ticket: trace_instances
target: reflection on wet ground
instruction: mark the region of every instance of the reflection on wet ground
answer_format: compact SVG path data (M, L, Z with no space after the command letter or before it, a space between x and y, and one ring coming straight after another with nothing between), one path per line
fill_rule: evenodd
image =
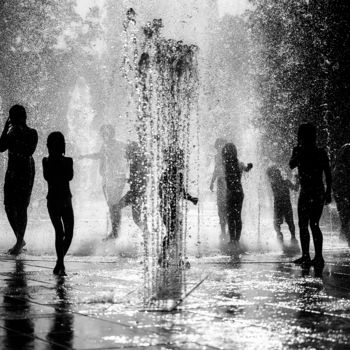
M56 279L52 274L54 257L39 257L24 255L16 260L4 255L0 256L0 292L2 296L0 323L0 349L142 349L299 349L306 348L315 349L350 348L350 261L348 251L342 246L325 251L326 265L320 277L315 276L314 269L302 270L289 262L293 254L288 251L277 253L247 253L235 259L222 255L193 259L187 278L189 290L205 277L205 281L188 297L178 311L171 313L150 312L142 309L142 266L139 259L86 257L82 258L71 257L66 260L69 276L63 279Z

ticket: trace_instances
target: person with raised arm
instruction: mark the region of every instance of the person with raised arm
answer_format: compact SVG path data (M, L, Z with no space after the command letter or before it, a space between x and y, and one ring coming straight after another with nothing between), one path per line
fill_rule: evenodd
M24 237L28 220L27 211L30 201L35 175L35 165L33 157L38 141L38 135L36 130L27 126L27 116L25 108L20 105L13 105L9 111L9 115L0 138L0 152L8 151L8 162L4 186L4 205L7 216L12 229L16 237L16 243L8 252L9 254L16 255L20 254L25 244Z
M248 172L252 169L253 165L252 163L245 164L238 159L236 146L232 143L227 143L222 150L222 157L225 176L227 190L226 197L226 209L228 226L230 238L230 244L233 244L234 248L239 248L239 241L241 236L242 226L242 221L241 216L244 194L241 180L243 171Z

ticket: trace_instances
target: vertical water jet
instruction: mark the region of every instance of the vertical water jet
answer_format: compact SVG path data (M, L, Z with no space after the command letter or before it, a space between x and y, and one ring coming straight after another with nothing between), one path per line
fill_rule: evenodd
M198 178L197 174L190 174L190 156L198 140L198 97L199 81L198 77L197 46L162 37L161 30L163 24L161 19L154 19L137 31L136 12L129 8L124 25L124 48L122 69L129 91L129 107L133 107L136 117L135 126L141 151L147 158L147 170L148 176L146 196L143 200L143 218L148 228L143 232L144 250L144 304L148 307L163 307L170 301L177 301L182 298L185 292L185 270L187 264L186 241L188 229L188 203L185 199L183 193L177 193L178 186L171 180L166 183L162 179L166 164L180 172L185 190L189 187L190 176ZM175 225L172 239L166 245L167 252L166 261L162 260L164 246L170 230L168 221ZM171 210L163 208L164 200L176 202L176 214Z

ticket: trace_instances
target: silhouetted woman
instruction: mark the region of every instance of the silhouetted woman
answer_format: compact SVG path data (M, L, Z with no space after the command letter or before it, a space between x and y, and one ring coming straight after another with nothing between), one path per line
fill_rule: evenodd
M47 206L50 218L54 227L56 236L55 245L57 257L57 261L53 273L57 275L65 275L64 258L70 246L73 237L74 219L69 182L73 177L73 162L72 158L65 157L65 140L63 134L59 132L53 132L48 136L47 145L49 156L42 159L44 177L48 184Z
M226 186L223 166L222 159L222 149L227 142L224 138L218 138L215 142L215 149L217 150L217 154L215 156L215 165L210 185L210 190L213 192L215 181L217 185L217 204L219 220L221 229L221 234L223 238L226 234L227 217L226 210Z
M0 152L8 151L8 164L5 177L4 192L4 201L5 209L10 225L13 230L17 240L16 244L9 250L10 254L16 255L20 253L25 245L24 236L27 224L27 209L29 204L34 181L35 171L35 167L34 160L32 156L35 151L38 140L38 135L36 130L28 127L26 123L27 117L25 107L18 105L14 105L9 112L9 117L6 122L0 140Z
M244 195L241 180L243 171L249 172L253 166L251 162L246 165L238 160L236 146L232 143L227 143L222 150L222 157L224 169L227 190L226 195L226 203L227 219L230 237L230 242L237 246L241 236L242 226L241 214Z
M341 223L340 238L345 239L350 247L350 145L349 143L342 146L337 156L335 166L333 172L333 192L337 207Z
M324 260L322 255L323 237L319 225L319 221L321 217L324 205L331 203L331 174L328 156L325 150L316 146L316 129L314 125L307 123L300 125L298 132L298 146L294 147L290 161L290 165L291 169L298 168L300 184L300 193L298 203L298 210L300 237L302 252L302 257L294 261L294 263L307 267L311 265L318 267L324 267ZM310 236L308 226L311 228L315 250L315 258L311 261L309 252ZM323 174L325 175L326 183L326 189L325 191L323 180Z

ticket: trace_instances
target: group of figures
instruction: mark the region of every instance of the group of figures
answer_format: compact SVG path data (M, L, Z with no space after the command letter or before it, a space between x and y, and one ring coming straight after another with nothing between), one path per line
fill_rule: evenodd
M100 130L103 141L100 151L96 153L78 156L80 160L85 158L99 160L103 191L109 210L112 228L106 239L116 239L119 234L121 219L121 210L127 206L131 206L133 220L143 233L148 233L147 221L142 211L144 206L148 177L148 159L137 142L131 142L126 146L115 139L115 133L112 125L103 125ZM4 194L4 203L7 216L16 237L16 244L9 250L9 254L16 255L21 253L25 245L24 236L27 224L27 209L29 205L35 176L35 166L33 157L38 141L37 131L27 126L26 121L27 117L25 107L16 105L11 108L0 139L0 152L8 151L8 165L5 177ZM55 275L65 275L64 258L72 242L74 226L74 216L72 204L72 196L69 183L73 178L73 159L65 156L66 148L64 135L60 132L56 131L49 134L47 141L48 156L42 159L43 175L48 184L47 205L49 215L55 230L55 246L57 257L56 265L53 271ZM181 200L188 200L194 204L198 203L198 198L191 196L185 189L183 172L184 168L184 155L182 149L175 149L171 148L163 150L164 168L160 178L158 191L160 199L160 214L166 229L166 234L163 238L162 247L158 261L160 266L166 266L168 258L168 250L171 242L175 241L180 219L179 212L179 204ZM123 191L126 184L126 162L129 162L129 189L123 197Z
M300 237L302 256L293 263L306 267L313 266L320 269L325 265L322 252L323 246L323 237L319 224L324 205L331 203L332 188L338 210L341 224L340 236L350 245L350 187L349 183L350 167L350 144L345 144L340 150L336 160L334 169L332 173L328 156L325 149L317 147L316 127L308 122L299 126L297 138L297 145L293 150L289 165L291 170L298 168L298 174L294 183L288 179L284 179L279 168L275 165L268 167L266 173L271 185L274 201L274 226L279 241L283 242L283 236L281 230L281 225L285 220L290 230L292 243L296 243L295 228L293 217L293 212L290 195L290 190L296 191L300 190L298 202L298 213ZM210 186L211 191L216 180L217 185L217 203L222 237L225 237L227 223L231 244L237 246L242 228L241 214L243 195L241 180L242 171L248 171L252 168L251 164L245 165L237 160L237 153L234 146L223 139L217 139L214 147L218 150L215 160L215 167ZM315 251L315 258L311 260L309 251L310 241L309 227L310 227L314 243ZM232 166L228 160L227 153L229 149L233 149L236 161L236 166ZM325 186L323 181L325 177Z
M314 125L308 123L300 125L298 132L298 144L293 150L289 165L291 169L298 168L298 175L295 183L284 179L279 168L271 165L267 170L267 175L270 181L274 198L274 226L279 240L283 241L281 225L285 219L291 233L292 241L296 242L294 221L290 195L290 190L300 191L298 203L298 214L302 257L294 261L298 265L322 267L325 263L322 255L323 237L319 225L324 205L331 203L332 174L327 153L324 149L317 147L316 130ZM103 190L109 210L112 228L106 239L116 239L119 234L121 219L121 210L127 206L131 206L133 219L142 232L148 234L147 219L142 214L148 178L148 159L137 142L131 142L127 145L115 140L115 133L112 125L103 125L100 130L103 142L99 152L78 157L99 160ZM15 105L11 108L0 139L0 152L8 151L8 165L5 177L4 192L4 202L6 214L17 239L16 244L9 250L9 254L18 255L25 246L24 236L27 224L27 210L30 200L35 174L35 168L33 156L38 142L38 133L26 124L27 115L23 106ZM44 157L42 161L44 178L48 184L47 205L49 215L55 230L56 237L55 244L57 259L54 274L65 275L64 258L72 242L74 225L74 217L69 183L73 178L73 159L65 156L65 140L62 133L54 131L47 138L48 157ZM249 172L253 167L252 163L245 164L238 159L236 146L223 139L218 139L215 144L217 151L214 170L210 186L211 191L217 183L217 202L222 235L226 235L226 225L228 226L230 245L238 249L242 230L242 221L241 216L244 194L241 180L243 172ZM159 210L166 232L158 262L163 267L166 263L168 246L175 240L179 225L179 202L186 199L196 205L199 199L191 196L187 191L184 184L184 154L182 150L169 148L163 151L164 168L160 175L158 192L160 200ZM350 173L350 144L346 144L341 149L336 160L333 175L333 191L341 222L341 236L350 244L350 194L348 181ZM309 252L310 239L309 226L312 233L315 249L315 258L311 260ZM129 162L129 191L123 196L126 179L126 166Z

